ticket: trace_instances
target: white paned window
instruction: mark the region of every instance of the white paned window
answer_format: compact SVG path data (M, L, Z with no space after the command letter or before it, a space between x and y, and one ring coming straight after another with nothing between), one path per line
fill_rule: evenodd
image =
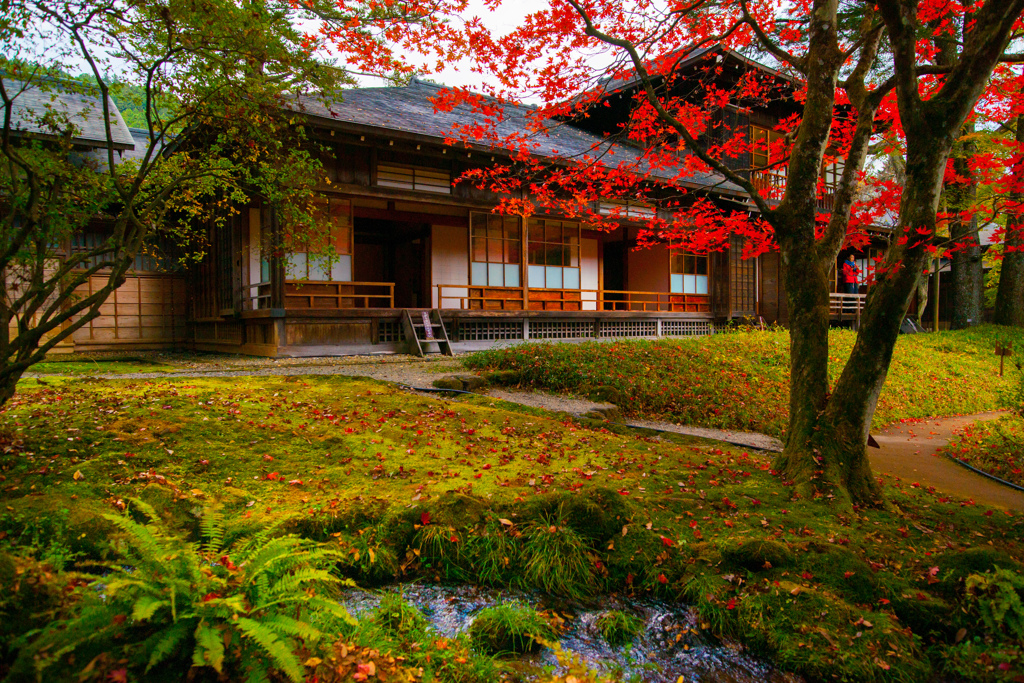
M542 219L532 219L529 224L528 235L529 264L528 269L528 283L531 288L564 289L580 289L580 227L579 223Z
M472 213L471 218L471 253L470 284L476 286L507 287L520 287L521 250L520 217Z
M330 198L317 202L314 207L315 230L308 234L290 235L285 260L285 280L336 281L352 281L352 243L353 237L351 213L351 203L347 200ZM266 274L269 280L269 263Z
M672 251L670 258L670 293L689 294L708 295L708 257L676 251Z

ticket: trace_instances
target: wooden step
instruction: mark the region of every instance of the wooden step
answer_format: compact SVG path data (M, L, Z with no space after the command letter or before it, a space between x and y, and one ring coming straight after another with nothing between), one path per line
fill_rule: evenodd
M403 325L410 352L422 357L428 353L440 353L449 356L453 355L449 338L438 309L412 311L404 308L402 316ZM436 352L428 350L431 344L436 344L438 349Z

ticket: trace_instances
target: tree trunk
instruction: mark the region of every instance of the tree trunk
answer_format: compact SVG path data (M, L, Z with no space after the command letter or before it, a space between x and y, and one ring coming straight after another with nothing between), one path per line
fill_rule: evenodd
M957 176L969 179L963 183L947 186L948 205L952 214L950 221L950 236L955 245L969 245L958 249L951 255L951 267L952 285L951 291L952 311L951 329L964 329L981 323L983 303L984 278L982 256L978 232L978 222L973 210L977 194L978 182L970 167L970 162L977 150L973 140L968 139L954 148L953 166ZM963 126L962 135L970 137L974 132L973 124ZM963 214L968 212L972 214L966 221Z
M0 378L0 405L5 405L9 399L13 397L16 391L16 386L21 376L19 373L17 376L13 375L8 375Z
M1008 221L1005 246L1017 249L1016 251L1006 252L1002 261L994 312L994 323L1002 325L1024 327L1024 222L1015 217Z
M816 494L817 464L811 452L820 416L828 401L829 272L828 266L818 255L814 241L783 240L779 242L787 300L790 313L789 327L790 337L790 412L784 450L775 461L774 467L797 484L801 495L812 497Z
M1002 325L1024 327L1024 217L1012 215L1007 219L1004 257L1002 261L994 312L994 323ZM1019 146L1024 145L1024 115L1017 118L1015 139ZM1024 174L1024 163L1020 163L1012 170L1017 180Z
M899 241L890 248L879 281L870 288L854 348L831 396L809 417L815 407L807 398L814 395L819 373L827 369L827 282L821 282L821 273L804 263L804 272L786 274L791 305L801 305L805 316L800 325L791 325L792 349L791 426L784 452L776 461L776 468L798 483L800 495L835 498L857 504L878 504L882 498L879 482L873 477L866 451L866 442L879 395L883 388L903 319L927 261L925 243L919 236ZM917 235L917 228L933 229L946 157L941 140L918 153L908 151L908 179L900 210L900 227L896 234ZM823 314L816 315L819 298L824 300ZM819 326L824 326L826 343L821 345ZM802 353L799 364L795 353Z
M781 256L790 320L790 417L786 441L795 451L802 450L813 433L817 419L827 400L828 392L829 274L827 269L816 255L814 244L794 244L784 241L780 246Z

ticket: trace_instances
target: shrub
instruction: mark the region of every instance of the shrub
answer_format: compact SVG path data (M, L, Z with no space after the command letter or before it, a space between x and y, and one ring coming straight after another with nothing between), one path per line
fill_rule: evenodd
M472 622L469 631L471 641L477 649L490 654L520 654L536 650L544 643L540 641L553 639L555 635L553 627L535 610L521 603L512 602L483 609Z
M338 554L292 535L277 535L280 523L225 544L224 518L208 509L201 524L204 541L200 544L186 542L163 527L153 509L137 500L132 505L145 521L137 521L127 514L106 516L124 535L118 546L120 561L103 565L107 575L95 576L76 614L24 637L14 673L35 669L38 676L50 668L88 661L96 653L109 653L115 661L123 655L129 666L146 674L163 663L176 671L208 667L225 677L263 680L276 671L295 683L303 681L305 671L298 653L300 646L318 642L322 632L312 623L338 623L351 619L342 607L323 593L340 582L326 568L338 561Z

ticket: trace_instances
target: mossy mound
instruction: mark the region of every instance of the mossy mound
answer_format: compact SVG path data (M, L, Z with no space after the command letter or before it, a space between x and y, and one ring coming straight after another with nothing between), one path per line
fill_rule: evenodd
M554 519L559 520L559 524L570 528L578 534L592 541L601 541L619 532L629 515L628 504L622 500L623 496L607 489L596 489L583 496L566 493L552 493L534 497L518 508L520 517L529 520L544 521Z
M867 562L845 547L822 543L810 543L808 547L808 554L799 558L800 566L811 572L818 579L843 595L848 602L859 604L872 604L882 597L889 597L889 593Z
M513 386L519 384L521 380L521 373L513 370L498 370L500 371L485 372L482 376L492 384L503 386Z
M956 630L951 620L954 610L950 603L929 593L918 591L907 591L894 595L891 599L890 607L902 623L909 627L915 634L923 638L933 640L945 640Z
M754 572L791 566L795 559L793 552L784 544L776 541L764 540L756 540L743 543L735 547L722 550L723 559L730 564Z
M781 581L773 589L735 602L731 611L728 604L723 609L736 614L742 624L744 638L756 649L770 653L777 665L786 670L798 672L811 680L832 680L838 670L843 672L843 680L879 683L928 680L930 667L914 637L888 614L863 611L831 592L791 581Z
M971 574L981 574L999 568L1010 569L1020 571L1022 565L1004 552L989 548L977 547L959 551L951 551L938 556L934 560L938 573L939 582L933 589L949 598L961 595L965 579Z
M618 406L623 404L626 400L626 396L619 388L605 385L593 388L588 393L589 398L597 402L609 403Z
M513 602L482 609L470 626L469 633L473 646L484 653L496 655L509 654L521 654L538 650L543 644L539 641L552 639L556 636L553 627L535 610L521 603Z

